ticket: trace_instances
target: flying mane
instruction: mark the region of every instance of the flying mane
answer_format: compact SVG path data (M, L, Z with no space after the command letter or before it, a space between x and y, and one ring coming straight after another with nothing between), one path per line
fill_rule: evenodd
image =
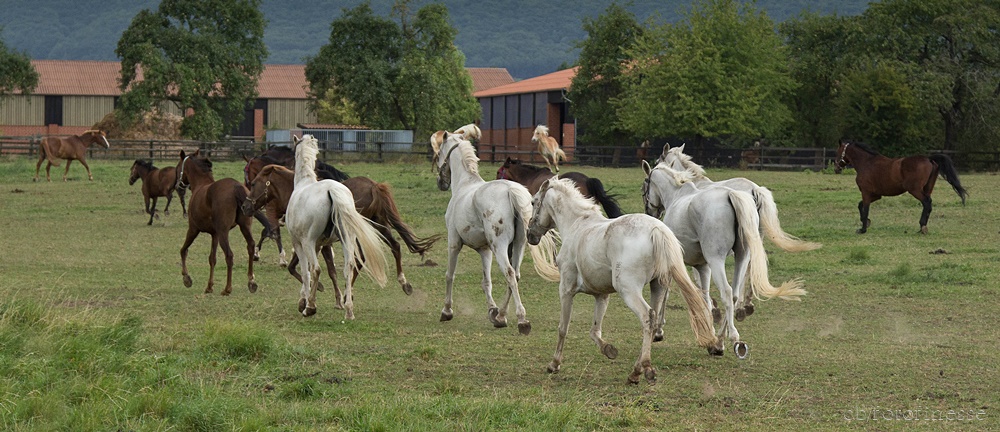
M568 200L565 204L572 207L569 211L573 213L582 214L591 212L600 215L600 207L594 201L584 197L580 191L576 187L575 183L569 179L552 179L548 181L550 189L555 189L563 193Z
M317 140L311 135L306 134L297 144L296 149L295 176L295 182L297 185L300 181L308 179L312 182L317 182L317 176L314 169L316 160L318 153L318 149Z
M693 174L694 178L705 178L706 176L704 168L693 161L691 156L683 153L683 147L675 147L668 150L668 153L673 154L679 160L686 171L689 171Z
M476 154L474 149L468 140L459 139L456 145L458 151L462 157L462 164L465 168L466 172L479 176L478 163L480 160Z

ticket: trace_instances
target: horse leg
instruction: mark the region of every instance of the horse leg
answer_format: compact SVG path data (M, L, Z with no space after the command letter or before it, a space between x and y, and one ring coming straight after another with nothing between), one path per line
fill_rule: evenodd
M386 227L381 225L375 228L382 234L385 243L390 247L395 261L397 274L397 281L401 284L401 288L405 295L411 295L413 291L412 285L407 281L401 265L402 254L401 256L401 244L392 236L391 231Z
M182 206L182 217L187 217L186 204L184 196L185 194L185 188L178 188L177 190L177 194L180 202Z
M356 265L351 261L356 258L347 245L347 240L342 239L341 243L343 247L345 275L345 287L343 293L345 316L345 320L352 320L355 318L353 310L353 282L359 270L360 264Z
M42 162L46 160L45 152L44 151L44 147L40 150L39 155L39 159L36 164L36 173L33 179L34 182L37 182L39 179L39 173ZM48 171L48 166L47 169Z
M608 294L595 295L594 319L590 333L591 338L598 346L601 352L609 359L615 359L618 354L618 349L611 344L606 342L602 337L602 323L607 309L609 298Z
M656 316L659 317L653 337L653 342L658 342L664 340L663 330L663 326L665 323L665 307L669 294L669 287L661 285L658 279L654 279L650 282L651 296L651 300L656 309Z
M169 216L169 207L172 201L173 193L171 192L166 194L166 204L164 210L164 214L165 216Z
M295 266L299 261L298 255L302 253L303 259L303 271L300 279L302 283L300 290L300 298L298 306L298 310L305 317L313 316L316 312L315 293L314 285L318 279L317 257L315 247L308 247L297 242L293 246L295 251L288 269L294 276Z
M461 241L457 239L458 235L449 234L449 248L448 267L446 271L446 292L444 306L441 314L440 321L448 321L453 318L452 303L452 298L454 275L457 264L458 255L462 247Z
M502 328L507 326L506 319L506 307L502 310L498 309L496 304L492 295L492 290L491 271L493 256L492 250L488 248L484 248L478 251L481 257L483 276L481 286L487 300L488 318L495 328Z
M279 252L279 266L285 267L289 264L286 260L286 254L283 248L283 245L281 240L280 227L276 218L269 218L269 221L272 225L272 229Z
M740 341L740 336L734 324L735 306L733 290L727 278L725 271L725 254L721 258L709 263L711 272L715 279L715 283L720 295L720 301L725 309L723 317L723 325L717 329L717 335L721 338L726 338L735 344ZM710 352L714 350L710 348Z
M734 299L736 303L735 317L737 321L742 321L748 316L752 315L754 311L753 298L752 292L747 285L747 273L749 265L750 257L747 251L737 244L735 251L733 287Z
M79 161L85 168L89 179L91 181L93 181L93 177L90 170L89 166L84 159L80 158ZM67 163L67 167L68 169L68 165Z
M47 182L51 182L50 173L50 168L52 167L52 163L51 162L47 162L46 169L46 174Z
M151 211L150 200L151 202L150 197L146 194L144 194L144 199L145 213L149 214L150 216L149 220L147 224L147 225L151 225L153 220L153 214Z
M932 201L930 196L926 195L921 201L923 207L921 216L920 221L920 234L927 234L928 232L927 224L932 208Z
M152 221L154 218L156 214L156 205L158 198L156 197L152 197L152 204L149 209L150 217L150 219L147 225L151 225Z
M188 249L200 232L190 225L184 242L180 251L182 263L182 273L184 286L190 288L192 285L192 280L189 275L186 264L188 253Z
M217 261L217 250L219 245L221 233L212 234L212 241L209 258L210 270L207 287L204 293L211 293L214 289L214 271ZM228 295L225 289L221 295ZM227 284L227 289L231 288Z
M258 287L253 268L253 260L254 262L253 254L255 246L252 236L251 225L252 222L250 218L244 218L244 220L239 223L240 230L247 244L247 249L249 258L248 269L248 289L251 293L255 293Z
M336 268L333 251L331 246L325 246L320 249L327 267L328 275L332 280L336 302L335 309L344 309L342 294L337 283L336 272ZM323 285L317 281L317 290L323 291Z
M575 286L575 280L576 276L572 275L573 279L569 279L565 272L561 278L559 290L560 294L561 311L558 332L558 337L556 349L552 360L547 367L547 373L558 373L563 359L563 350L568 329L572 315L573 299L576 293Z
M517 273L512 264L505 253L496 253L496 257L500 270L502 271L507 283L508 288L508 292L501 311L506 311L510 300L513 299L515 308L515 315L518 320L518 329L520 334L525 335L530 334L531 329L531 325L526 316L526 311L520 298L519 291ZM505 318L502 322L506 323ZM508 248L504 247L504 251Z
M619 280L623 287L616 287L627 306L633 311L640 320L642 327L642 342L640 354L628 378L628 383L637 385L640 376L645 376L646 380L651 384L655 382L656 372L651 363L651 349L652 335L655 329L657 320L655 312L642 297L642 284L637 285L632 281Z
M862 202L861 200L858 205L861 223L862 223L862 227L857 231L858 234L862 234L866 233L871 224L871 220L869 218L869 214L870 204L880 198L879 196L863 196Z
M66 165L64 173L63 180L65 183L67 180L68 172L70 168L71 162L74 160L72 159L66 159Z
M711 283L711 269L706 263L701 265L695 266L698 281L696 282L701 289L706 305L711 305L711 311L714 323L719 324L722 320L722 315L715 302L712 298L710 293Z
M259 260L260 258L259 253L266 238L270 238L273 234L271 230L267 228L266 217L263 212L258 210L259 211L254 212L254 218L258 220L264 228L262 229L260 239L256 247L253 255L255 260Z

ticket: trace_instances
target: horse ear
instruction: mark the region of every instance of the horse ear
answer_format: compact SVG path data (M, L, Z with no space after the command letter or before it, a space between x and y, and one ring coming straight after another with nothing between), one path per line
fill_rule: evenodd
M679 146L678 147L683 154L684 150L686 143L683 143Z
M648 162L646 160L642 160L641 162L641 166L644 172L647 177L651 174L652 169Z
M179 156L180 159L184 159L186 157L185 152L184 150L181 150Z

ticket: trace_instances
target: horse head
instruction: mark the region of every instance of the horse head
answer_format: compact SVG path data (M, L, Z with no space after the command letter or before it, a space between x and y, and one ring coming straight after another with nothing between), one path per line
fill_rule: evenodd
M845 140L842 140L838 148L836 153L837 157L835 164L834 170L836 174L840 174L850 163L847 154L847 150L851 143Z
M527 236L528 243L532 245L538 245L544 235L553 228L554 222L552 215L551 205L546 205L546 195L550 188L552 179L547 179L541 185L532 200L532 216L529 222Z
M252 180L247 185L249 192L241 207L244 214L252 214L269 202L272 197L270 191L272 185L271 180L271 176L274 166L270 165L262 168Z
M94 143L102 144L106 148L110 148L110 144L107 140L105 132L100 130L87 130L80 136L88 146Z
M665 209L660 199L659 194L650 192L653 186L651 180L653 169L644 159L641 163L645 176L643 183L641 187L641 192L644 204L644 212L649 215L659 219Z
M497 172L496 179L514 180L510 174L510 170L511 166L519 163L520 161L516 159L512 159L511 157L507 157L505 163L499 168Z
M549 136L549 130L547 126L542 125L538 125L534 131L531 141L532 143L537 144L542 140Z
M154 168L151 162L145 161L141 159L136 159L131 169L129 181L129 185L132 185L140 178L146 173L150 171Z

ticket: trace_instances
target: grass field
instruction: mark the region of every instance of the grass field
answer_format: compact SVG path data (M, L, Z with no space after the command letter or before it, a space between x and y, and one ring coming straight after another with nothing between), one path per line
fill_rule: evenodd
M666 340L653 346L653 364L658 369L657 384L625 384L641 342L638 319L613 296L603 333L622 353L615 361L605 358L588 338L593 299L578 295L561 372L552 375L543 372L555 348L559 309L556 284L541 281L526 260L521 287L533 333L520 337L515 327L495 330L487 321L478 255L466 248L460 259L455 290L455 320L440 323L447 249L443 241L428 255L429 264L408 253L403 266L416 291L407 298L392 280L383 289L364 277L356 284L354 321L344 322L329 292L319 294L319 314L307 319L297 314L298 284L279 266L273 241L267 244L255 269L260 288L254 295L246 290L246 254L236 230L234 292L228 297L202 294L208 273L209 236L199 236L188 258L195 287L183 287L178 253L187 227L176 201L170 213L146 227L140 187L127 185L129 161L92 161L95 182L75 163L68 182L32 183L34 160L0 159L0 428L7 430L727 430L947 429L982 430L1000 428L1000 374L995 354L1000 335L993 312L1000 275L1000 192L995 174L964 174L961 179L971 194L965 207L945 182L939 180L927 236L917 234L920 204L909 196L882 199L871 207L872 228L860 237L854 176L795 172L709 171L714 180L743 175L773 190L785 231L825 245L817 251L791 254L768 245L772 283L801 276L809 293L801 302L759 301L756 314L736 326L751 348L749 359L713 358L695 344L680 297L672 296L667 314ZM349 173L391 183L404 217L421 236L445 233L443 214L451 193L438 191L427 162L337 165ZM602 179L629 212L641 212L641 170L568 167ZM242 163L215 163L216 177L242 178ZM224 283L224 261L220 254L215 283ZM491 179L497 167L483 163L481 173ZM503 281L494 270L495 293L503 294Z

